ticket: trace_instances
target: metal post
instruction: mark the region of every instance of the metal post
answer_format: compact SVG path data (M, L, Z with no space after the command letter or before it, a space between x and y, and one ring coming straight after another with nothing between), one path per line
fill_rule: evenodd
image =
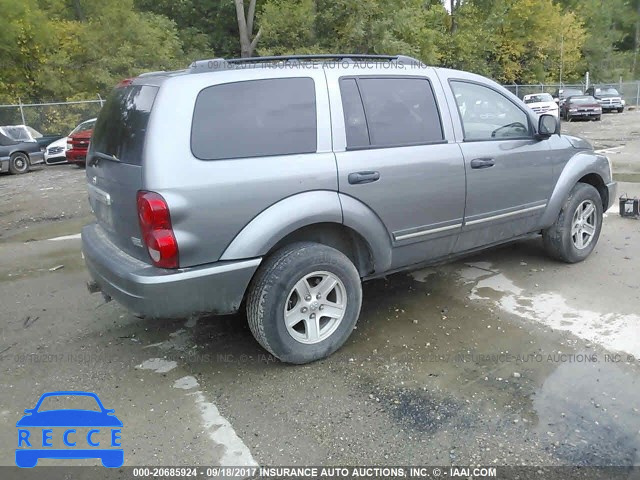
M561 86L562 84L563 79L564 61L564 34L562 34L561 41L560 63L560 69L559 82Z
M636 103L636 107L637 109L640 105L640 81L638 82L637 83L637 90Z
M21 98L19 98L19 107L21 115L22 120L22 124L25 125L26 125L26 123L23 109L23 105L21 101Z
M104 101L103 100L100 94L98 93L97 95L99 99L101 107L102 109Z

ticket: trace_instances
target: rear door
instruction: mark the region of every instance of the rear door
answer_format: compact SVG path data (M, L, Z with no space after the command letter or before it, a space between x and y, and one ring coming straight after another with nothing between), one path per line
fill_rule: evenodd
M149 85L128 85L114 89L106 101L96 122L87 158L86 171L90 204L98 222L112 242L131 255L145 261L150 261L146 252L142 247L137 210L137 193L143 185L142 170L142 157L147 126L158 87Z
M339 191L360 201L369 207L383 222L394 245L392 268L397 268L449 254L461 227L464 210L465 181L463 161L459 147L455 143L449 115L441 113L444 104L441 86L431 69L420 69L417 75L398 75L393 73L364 75L346 75L344 71L326 69L332 108L333 138L338 167Z

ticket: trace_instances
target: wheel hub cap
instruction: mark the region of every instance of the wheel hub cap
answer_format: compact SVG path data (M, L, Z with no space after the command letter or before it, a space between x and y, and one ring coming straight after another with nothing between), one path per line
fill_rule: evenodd
M294 285L286 299L284 310L284 319L287 330L293 339L301 343L308 344L318 343L326 339L334 333L341 323L345 314L347 302L346 290L341 280L331 272L319 271L304 276Z
M580 250L587 248L592 242L596 232L597 226L597 210L595 204L590 200L585 200L579 205L574 214L572 224L571 233L572 241L575 247Z

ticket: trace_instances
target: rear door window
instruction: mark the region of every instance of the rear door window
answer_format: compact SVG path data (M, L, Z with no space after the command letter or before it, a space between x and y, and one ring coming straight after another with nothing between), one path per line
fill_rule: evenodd
M443 142L444 138L440 115L430 81L425 78L388 78L360 77L356 79L341 79L341 87L348 148L409 146ZM359 101L364 106L363 115Z
M286 78L254 80L211 86L201 91L197 98L193 118L191 137L192 153L198 158L204 160L212 160L281 155L315 153L317 149L317 125L315 84L313 78Z
M147 127L153 103L158 91L158 86L135 85L114 89L106 101L96 122L91 142L93 151L110 156L115 156L120 162L137 165L142 165L142 154Z

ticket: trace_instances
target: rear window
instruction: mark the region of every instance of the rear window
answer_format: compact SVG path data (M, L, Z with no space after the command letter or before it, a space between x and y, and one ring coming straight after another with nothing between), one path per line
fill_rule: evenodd
M158 87L136 85L123 88L117 88L112 91L105 103L96 122L91 142L93 151L110 156L115 156L119 161L130 164L140 165L142 161L142 152L149 118L154 100L158 91Z
M191 146L193 154L198 158L204 160L212 160L281 155L313 153L317 151L317 125L315 91L315 85L312 78L282 78L276 79L255 80L218 85L206 88L200 92L197 98L193 118L191 137Z

